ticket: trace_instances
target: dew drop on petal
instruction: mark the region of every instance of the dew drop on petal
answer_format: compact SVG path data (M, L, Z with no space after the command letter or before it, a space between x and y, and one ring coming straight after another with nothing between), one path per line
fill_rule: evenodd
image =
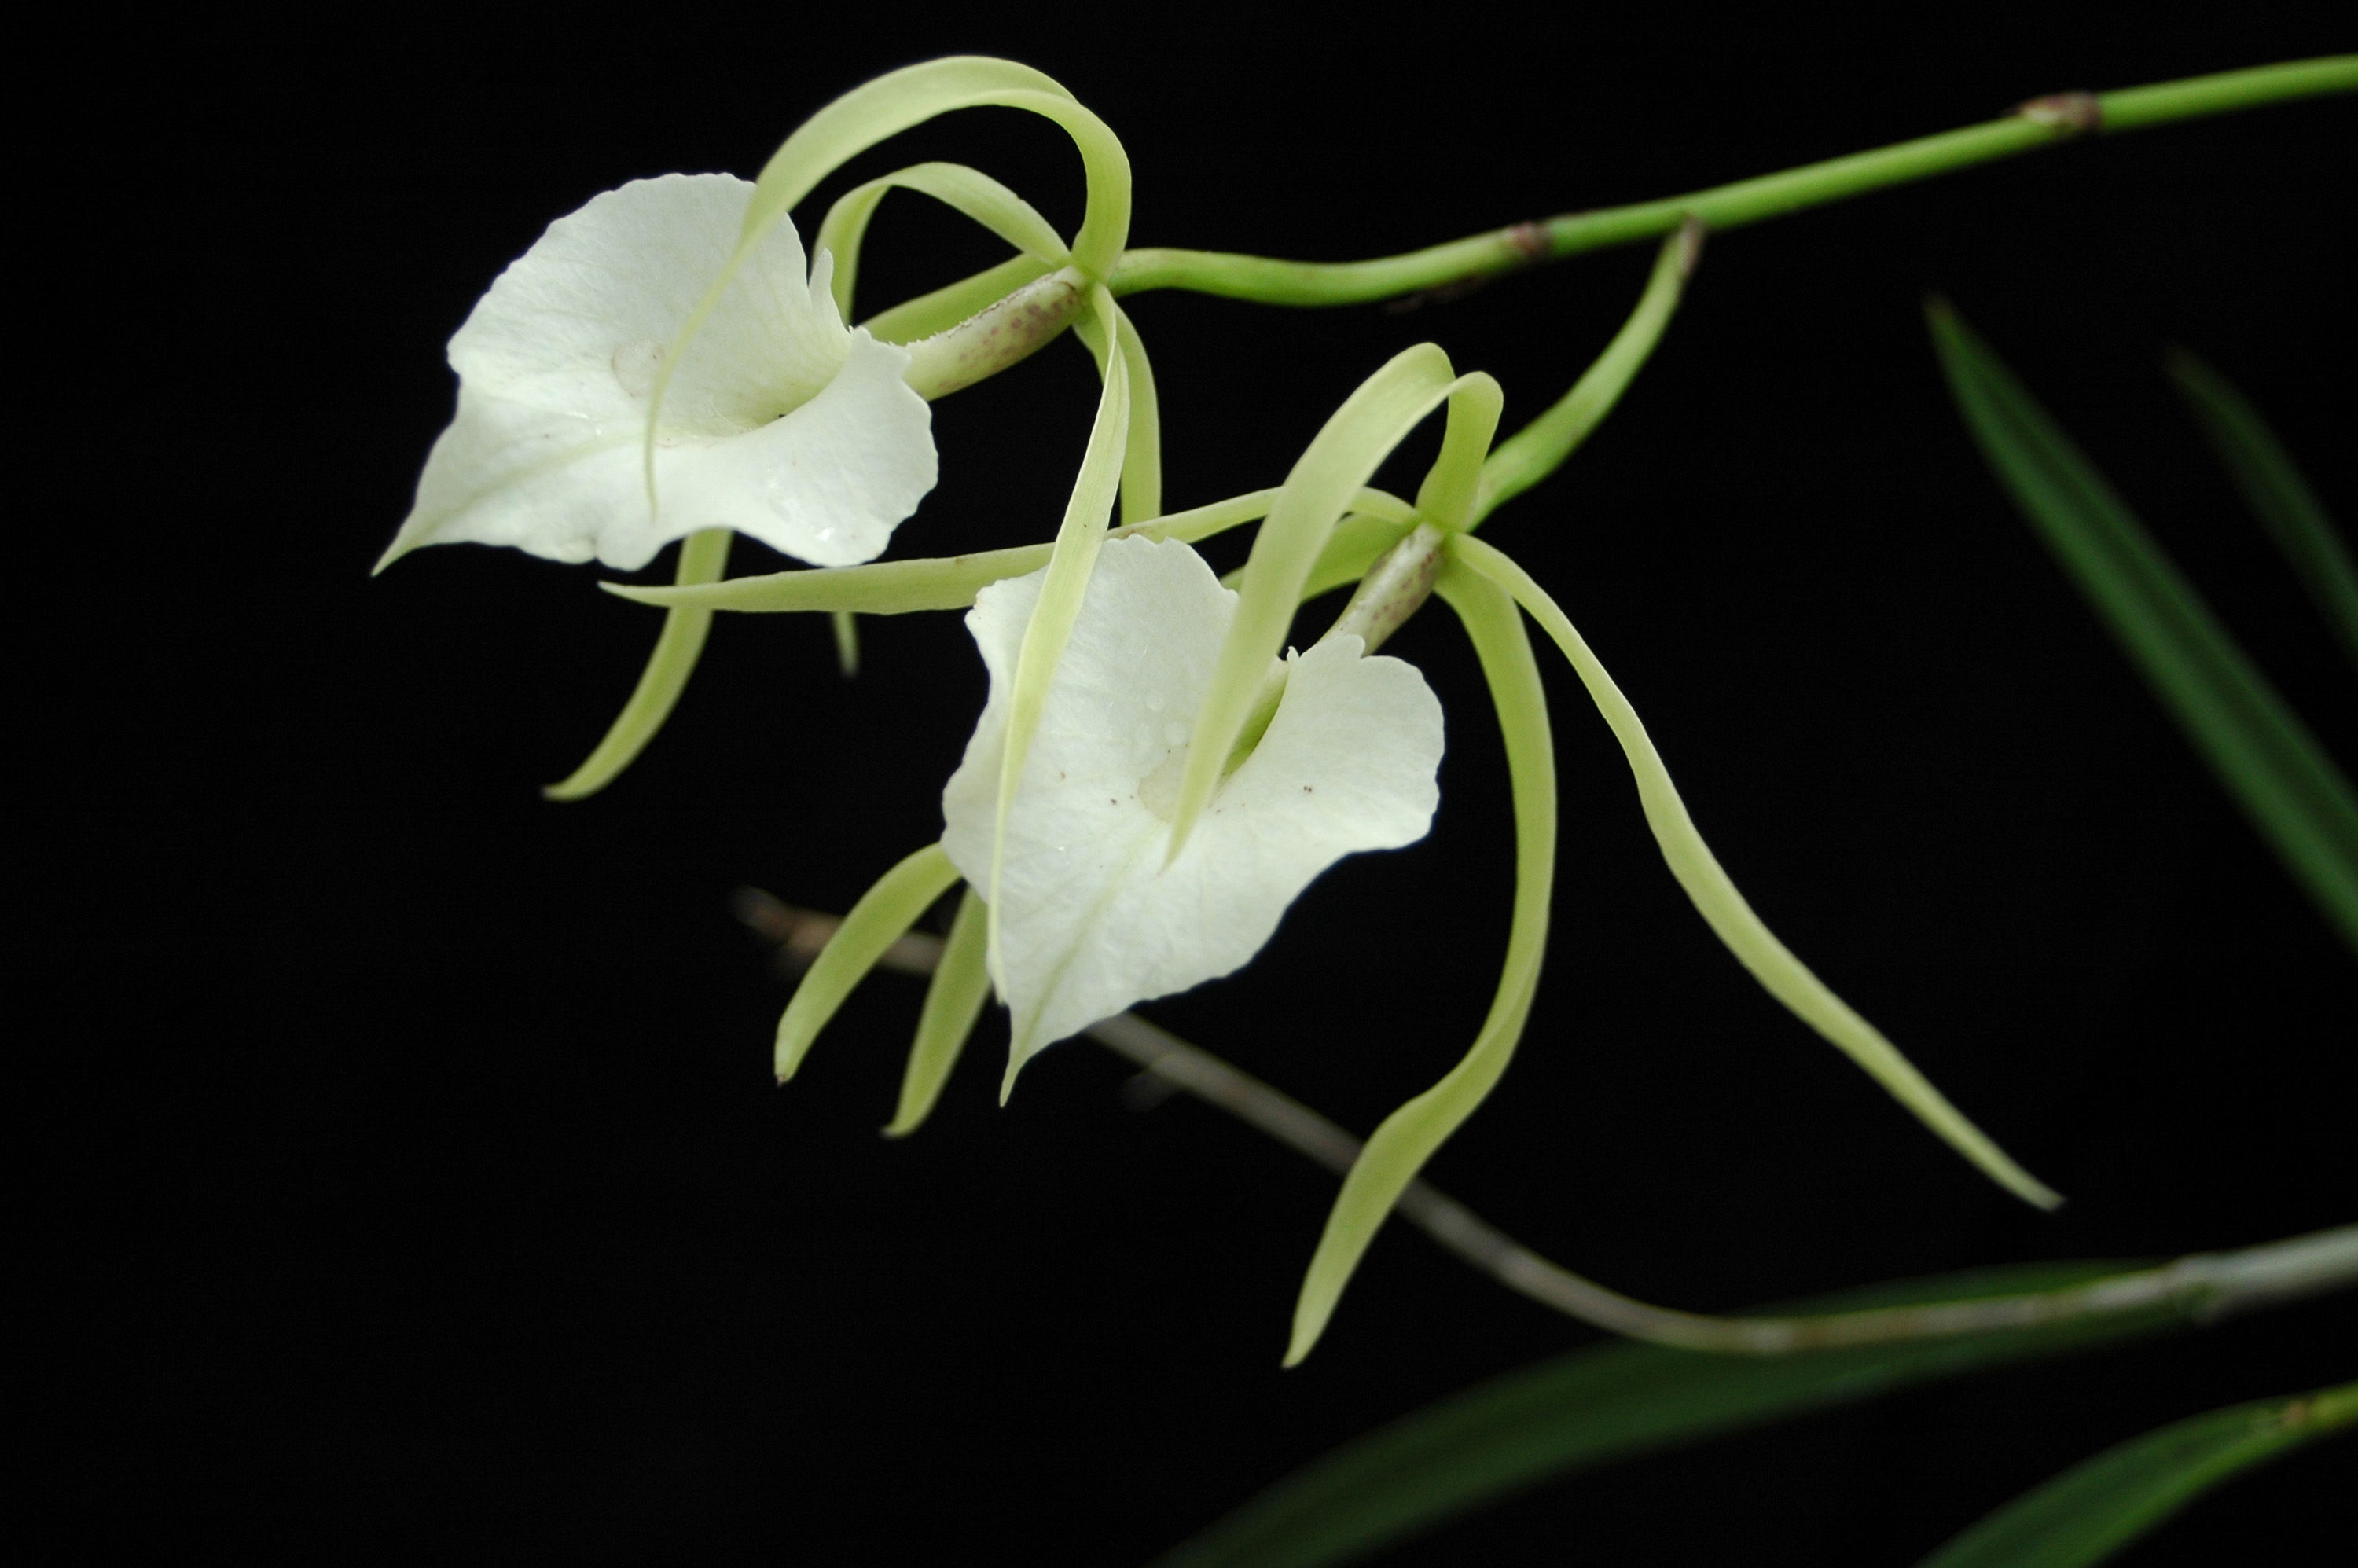
M642 339L624 343L614 351L611 362L615 378L626 394L634 398L644 398L651 393L665 351L665 345L656 339Z

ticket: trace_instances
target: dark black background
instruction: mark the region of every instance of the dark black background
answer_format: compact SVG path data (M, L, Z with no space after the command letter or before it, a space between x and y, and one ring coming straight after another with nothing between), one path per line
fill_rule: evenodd
M882 1563L1001 1552L1041 1563L1140 1563L1335 1443L1472 1381L1592 1339L1401 1230L1380 1239L1310 1364L1277 1369L1291 1300L1334 1184L1297 1158L1190 1102L1123 1109L1121 1066L1084 1043L1052 1052L996 1109L993 1022L919 1137L881 1141L918 988L877 978L784 1091L766 1074L781 987L726 907L741 882L836 910L926 839L984 685L956 617L870 622L859 680L836 677L823 622L724 619L671 728L622 782L587 805L543 805L628 690L654 623L578 569L475 547L427 551L370 580L452 395L439 347L497 269L594 191L666 169L752 171L802 115L879 70L941 52L1005 52L1055 73L1123 135L1139 178L1135 240L1334 259L1391 252L1530 215L1656 196L1983 118L2038 92L2125 84L2349 47L2244 5L2195 24L2146 8L1833 27L1433 13L1401 24L1260 10L930 21L899 11L546 14L532 28L344 19L314 34L233 25L68 50L95 150L60 165L70 243L19 308L69 389L17 428L39 589L19 611L24 850L42 911L27 1084L40 1123L27 1259L67 1325L45 1495L68 1540L142 1530L341 1555ZM2042 1218L1984 1183L1754 988L1683 903L1645 832L1617 752L1552 659L1564 828L1549 971L1520 1059L1431 1174L1532 1246L1645 1298L1705 1310L1980 1263L2231 1247L2349 1220L2353 965L2202 771L1987 478L1944 400L1920 325L1923 291L1947 291L2104 463L2347 767L2358 758L2350 672L2192 435L2156 363L2169 341L2204 353L2266 408L2341 517L2358 512L2349 434L2351 104L2344 101L2087 143L1718 238L1657 362L1574 464L1487 528L1555 590L1647 717L1706 834L1775 928L2071 1204ZM1549 1487L1386 1561L1904 1563L2054 1469L2179 1414L2351 1377L2349 1305L2323 1302L2131 1352L1956 1384ZM1363 1131L1453 1061L1481 1015L1504 936L1509 850L1496 737L1463 637L1433 613L1395 641L1442 693L1452 734L1433 837L1322 879L1250 971L1148 1011ZM1272 482L1358 378L1421 338L1506 384L1510 427L1559 395L1635 297L1645 254L1596 254L1414 313L1290 312L1170 294L1133 301L1163 390L1172 505ZM944 480L892 549L927 555L1047 536L1095 396L1084 354L1063 346L936 409ZM2321 1448L2211 1499L2131 1562L2220 1562L2347 1512L2347 1453ZM908 135L823 189L927 156L979 163L1072 223L1078 164L1048 126L993 110ZM873 230L862 293L879 305L994 259L959 222L897 197ZM1412 489L1429 436L1385 474Z

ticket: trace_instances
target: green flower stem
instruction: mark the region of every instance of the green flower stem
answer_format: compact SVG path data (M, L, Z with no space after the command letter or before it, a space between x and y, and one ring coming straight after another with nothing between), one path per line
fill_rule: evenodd
M1029 282L946 330L905 344L912 358L903 378L919 395L931 402L1014 365L1058 336L1080 316L1088 299L1089 282L1076 269L1065 267Z
M1362 655L1372 654L1429 599L1444 561L1446 534L1430 523L1421 523L1379 557L1363 576L1351 600L1321 641L1342 635L1355 635L1362 639Z
M1723 1354L1764 1355L2024 1328L2107 1314L2163 1310L2209 1320L2358 1286L2358 1225L2222 1253L2201 1254L2052 1290L1805 1316L1712 1316L1653 1305L1621 1294L1560 1266L1521 1244L1419 1176L1402 1188L1395 1211L1469 1265L1542 1305L1609 1332L1679 1348ZM1306 1105L1134 1013L1124 1012L1089 1027L1087 1035L1141 1069L1140 1095L1150 1104L1175 1090L1195 1095L1337 1175L1347 1175L1361 1156L1363 1142ZM777 945L787 966L806 966L828 946L840 918L787 905L754 889L739 893L738 915L757 935ZM915 977L937 974L959 941L955 927L949 941L914 930L887 946L875 967Z
M1223 253L1153 248L1128 251L1109 279L1117 295L1171 287L1275 305L1319 307L1363 304L1502 275L1590 251L1662 236L1691 214L1714 230L1734 228L2031 151L2081 135L2133 130L2291 100L2358 91L2358 56L2342 54L2095 94L2063 94L2035 100L1998 120L1671 198L1525 222L1397 256L1338 264L1298 262Z

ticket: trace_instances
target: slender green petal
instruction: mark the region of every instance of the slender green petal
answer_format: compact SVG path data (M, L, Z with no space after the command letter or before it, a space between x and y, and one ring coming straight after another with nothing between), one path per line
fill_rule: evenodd
M1031 255L1015 255L990 269L884 310L860 324L880 341L902 346L937 333L968 319L1019 289L1058 269Z
M859 668L860 652L855 613L849 611L838 610L831 613L832 631L841 674L847 678L856 676Z
M1531 1005L1543 957L1554 864L1556 799L1552 746L1544 695L1529 638L1512 601L1502 589L1477 576L1447 568L1436 587L1464 621L1491 687L1508 752L1517 838L1517 880L1507 954L1490 1012L1465 1057L1440 1081L1394 1111L1377 1130L1345 1181L1300 1290L1285 1365L1298 1364L1314 1346L1366 1249L1402 1190L1436 1150L1479 1107L1510 1061Z
M2105 481L2023 386L1944 302L1934 301L1928 311L1944 372L1966 423L1996 476L2257 831L2353 948L2358 950L2358 794Z
M996 895L1004 853L1007 820L1055 669L1080 609L1098 555L1105 540L1120 477L1129 425L1129 373L1124 355L1108 352L1100 401L1081 466L1046 567L1046 577L1024 635L1011 688L1008 724L999 789L990 881L990 960L994 980L1000 980L1000 902ZM1115 306L1110 294L1098 284L1091 301L1098 330L1109 344L1115 340Z
M1415 503L1418 512L1443 530L1462 530L1469 525L1478 481L1496 434L1503 406L1503 392L1495 379L1480 372L1461 378L1449 397L1446 429L1442 449L1421 485Z
M964 896L929 985L903 1080L894 1120L884 1130L886 1136L902 1137L916 1130L929 1116L970 1034L990 990L987 964L988 914L981 899L969 885Z
M1117 340L1127 369L1130 384L1130 413L1121 484L1121 515L1124 524L1134 524L1158 516L1162 510L1163 468L1159 403L1154 376L1141 336L1128 314L1114 307Z
M2061 1196L2032 1177L1957 1110L1884 1035L1834 994L1766 927L1730 880L1697 830L1639 716L1557 604L1518 564L1481 540L1464 536L1452 546L1466 567L1510 594L1555 642L1574 668L1626 753L1648 822L1673 874L1716 935L1773 997L1847 1055L1930 1129L1999 1184L2041 1208L2058 1206Z
M1600 356L1558 403L1496 449L1483 464L1472 511L1472 526L1502 503L1541 481L1578 448L1611 411L1660 340L1700 257L1704 229L1692 219L1664 241L1648 283L1631 314Z
M2081 1568L2107 1560L2213 1487L2358 1421L2358 1382L2293 1397L2255 1400L2189 1418L2132 1439L2075 1466L1985 1519L1924 1560L1921 1568Z
M2353 661L2358 665L2358 568L2316 494L2260 414L2230 382L2190 352L2177 349L2168 357L2167 369L2225 466Z
M1114 309L1115 333L1130 378L1130 410L1121 484L1121 514L1125 525L1154 518L1161 508L1162 466L1158 401L1151 367L1141 340L1132 321L1116 306ZM1096 361L1101 375L1106 373L1106 337L1092 315L1084 315L1073 327Z
M761 612L828 611L884 614L964 608L990 583L1035 571L1049 561L1054 546L1043 544L953 557L882 562L824 570L795 570L736 579L689 589L644 588L607 582L600 586L619 597L651 605ZM1110 536L1140 535L1193 543L1261 518L1279 492L1270 488L1118 529ZM1362 491L1352 504L1387 517L1407 515L1406 503L1376 491Z
M624 770L665 723L693 671L708 633L711 611L693 606L670 608L654 648L633 692L602 740L570 776L542 790L546 799L577 801L599 791ZM717 581L724 571L732 535L725 527L691 534L682 543L675 580L686 589Z
M814 256L824 249L835 258L830 289L842 319L851 321L856 281L865 232L885 192L901 188L929 195L969 217L1022 253L1056 267L1063 265L1070 251L1044 217L1001 181L966 165L928 161L876 178L842 195L830 208L811 247Z
M1050 119L1072 137L1083 159L1087 196L1084 220L1074 243L1071 263L1091 278L1102 278L1120 255L1129 232L1132 188L1127 157L1110 129L1051 78L1013 62L980 57L954 57L903 68L857 88L821 109L787 138L757 178L737 252L668 347L650 395L645 455L649 493L654 496L654 436L672 370L756 243L830 172L869 147L940 114L962 108L995 105L1022 109Z
M884 953L938 897L957 882L959 875L937 843L914 852L884 874L852 908L803 978L778 1023L774 1070L781 1083L792 1077L817 1034Z
M1622 1341L1553 1357L1442 1400L1339 1448L1285 1479L1159 1561L1156 1568L1313 1568L1352 1561L1511 1494L1566 1474L1990 1368L2149 1336L2187 1323L2184 1310L2167 1303L2145 1311L1929 1341L1856 1346L1768 1357L1725 1357ZM1829 1313L2069 1288L2118 1271L2118 1263L2046 1263L1921 1280L1758 1310L1764 1314Z
M1221 660L1197 720L1172 820L1170 858L1175 860L1220 778L1245 724L1262 702L1270 662L1278 656L1311 571L1350 500L1407 433L1456 388L1447 356L1434 345L1422 344L1401 352L1360 385L1322 428L1289 475L1257 537L1241 581L1239 605L1222 648Z

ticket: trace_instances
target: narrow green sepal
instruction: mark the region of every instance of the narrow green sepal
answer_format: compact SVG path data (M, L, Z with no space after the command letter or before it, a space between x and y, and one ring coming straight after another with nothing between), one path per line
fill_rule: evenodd
M857 676L860 664L859 634L854 611L839 610L831 612L831 628L840 672L847 680Z
M896 1139L914 1131L929 1116L972 1031L990 990L987 967L988 917L981 899L969 885L962 898L939 963L931 979L902 1083L894 1120L882 1132Z
M1559 606L1518 564L1482 540L1465 536L1451 545L1465 568L1498 585L1539 622L1574 669L1622 749L1633 773L1644 814L1672 873L1715 935L1773 998L1850 1058L1931 1130L1993 1180L2033 1206L2051 1209L2063 1199L2032 1176L1958 1110L1884 1035L1822 982L1758 918L1703 839L1638 714Z
M1420 344L1401 352L1365 381L1327 421L1293 468L1256 539L1240 583L1239 600L1190 741L1190 750L1173 811L1169 859L1174 861L1217 785L1242 730L1264 695L1271 661L1279 655L1306 582L1336 524L1383 460L1414 427L1461 386L1444 353L1433 344Z
M1102 355L1103 388L1087 449L1045 568L1044 580L1020 647L1011 685L1008 719L1001 770L989 886L989 961L996 976L1000 946L998 887L1009 817L1029 750L1067 639L1079 614L1095 563L1106 538L1121 475L1130 422L1128 366L1123 354L1112 351ZM1109 348L1115 343L1115 307L1110 293L1100 284L1093 287L1091 303L1097 329Z
M1467 1054L1440 1082L1398 1108L1379 1128L1345 1180L1300 1290L1284 1366L1298 1365L1319 1339L1361 1257L1401 1193L1436 1150L1473 1114L1503 1075L1520 1040L1535 993L1545 950L1555 852L1556 793L1552 744L1543 690L1528 633L1511 599L1494 584L1452 564L1444 567L1435 588L1463 620L1490 686L1507 749L1516 830L1516 883L1507 954L1489 1013Z
M957 883L959 875L938 842L915 851L886 872L851 909L806 972L777 1025L774 1064L781 1083L792 1077L818 1033L885 952L942 893Z
M709 631L711 611L706 608L683 606L668 610L661 633L633 692L602 740L570 776L543 788L544 797L557 801L575 801L598 792L626 769L667 719L697 664ZM683 589L715 583L724 572L732 535L728 529L713 529L689 535L683 542L675 578Z
M892 189L904 189L930 196L970 218L1023 254L1054 267L1062 265L1070 251L1045 218L999 180L966 165L930 161L892 172L848 191L831 206L812 245L812 254L825 249L833 256L831 293L842 319L851 321L857 277L866 230L884 195Z

